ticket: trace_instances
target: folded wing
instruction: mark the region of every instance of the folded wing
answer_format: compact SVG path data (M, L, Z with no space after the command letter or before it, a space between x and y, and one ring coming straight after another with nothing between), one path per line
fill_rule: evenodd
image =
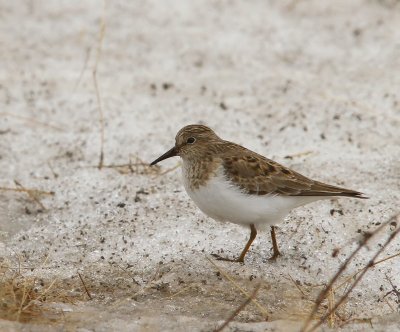
M232 155L232 150L223 157L223 163L225 174L234 184L238 186L246 193L256 195L272 195L295 196L345 196L365 199L366 197L360 192L331 185L310 179L300 174L273 161L244 148L240 154Z

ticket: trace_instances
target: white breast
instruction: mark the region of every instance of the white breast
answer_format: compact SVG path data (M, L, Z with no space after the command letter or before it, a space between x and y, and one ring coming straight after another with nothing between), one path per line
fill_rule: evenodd
M321 199L321 197L303 196L291 196L265 195L261 196L249 195L244 193L224 176L222 168L218 169L215 176L198 189L191 190L184 166L182 167L184 184L186 191L200 209L204 213L214 219L220 221L227 221L243 225L256 224L260 229L260 226L274 225L282 221L287 214L293 209L302 205Z

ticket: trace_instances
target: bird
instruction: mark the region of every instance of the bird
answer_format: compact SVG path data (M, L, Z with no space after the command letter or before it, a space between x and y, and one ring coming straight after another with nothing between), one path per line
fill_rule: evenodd
M174 147L149 164L152 166L168 158L179 156L182 160L182 172L183 184L187 193L202 212L216 221L229 222L245 226L250 228L250 236L244 248L238 257L233 259L215 254L211 254L219 260L243 263L245 257L257 235L257 230L264 230L266 226L270 226L273 254L269 259L273 261L281 255L276 237L275 228L293 209L318 200L335 198L339 196L364 199L368 198L363 193L320 182L309 178L297 172L240 145L220 138L212 129L204 125L192 124L184 127L176 134Z

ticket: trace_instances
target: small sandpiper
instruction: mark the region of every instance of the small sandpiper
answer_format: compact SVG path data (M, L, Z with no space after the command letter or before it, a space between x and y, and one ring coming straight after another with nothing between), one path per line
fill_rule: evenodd
M280 254L276 238L274 225L282 221L291 210L300 206L319 200L342 196L358 198L367 198L360 192L327 184L310 179L276 162L234 143L222 139L216 135L214 131L203 125L188 125L181 129L176 135L174 147L151 163L152 166L165 159L176 156L181 156L183 163L182 172L184 186L187 192L202 212L214 219L220 221L226 221L250 227L250 237L239 257L235 259L230 259L213 254L217 259L238 262L244 262L244 258L257 234L257 230L270 226L273 249L271 260L275 260Z

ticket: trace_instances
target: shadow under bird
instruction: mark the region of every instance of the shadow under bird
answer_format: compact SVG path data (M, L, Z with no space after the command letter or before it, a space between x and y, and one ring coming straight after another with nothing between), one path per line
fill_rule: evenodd
M276 237L274 225L282 221L291 210L300 206L319 200L341 196L368 199L360 192L323 183L306 177L278 163L237 144L221 139L214 131L203 125L187 125L177 133L175 140L175 146L150 164L154 165L170 157L179 156L183 160L182 172L184 186L187 192L202 212L214 219L220 221L225 221L248 226L250 230L250 237L239 257L235 259L231 259L212 254L220 260L243 262L246 254L257 235L257 230L269 225L271 229L271 234L273 249L272 261L280 255Z

